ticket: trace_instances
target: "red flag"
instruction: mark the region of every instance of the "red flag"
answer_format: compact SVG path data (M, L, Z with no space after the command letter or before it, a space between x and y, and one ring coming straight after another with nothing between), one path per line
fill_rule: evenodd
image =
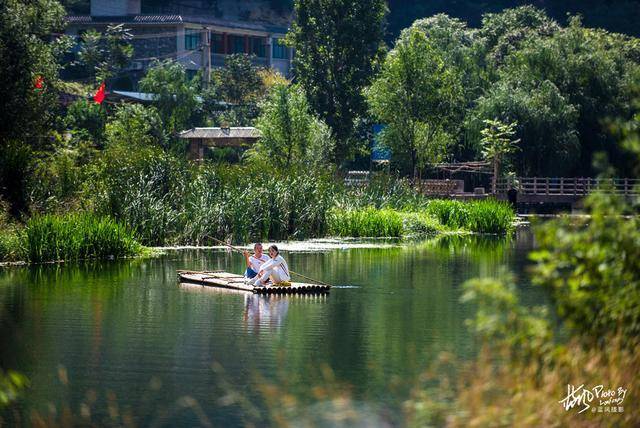
M101 104L103 101L105 97L105 83L103 82L96 93L93 98L96 103Z
M37 75L35 80L34 83L34 88L37 89L42 89L44 86L44 80L43 76L39 75Z

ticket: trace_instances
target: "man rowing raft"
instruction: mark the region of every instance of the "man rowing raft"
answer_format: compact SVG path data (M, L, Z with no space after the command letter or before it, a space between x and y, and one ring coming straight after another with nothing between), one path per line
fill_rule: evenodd
M249 280L248 283L255 286L266 286L270 279L272 284L276 284L290 281L290 274L288 266L285 260L279 253L278 247L272 244L269 248L269 255L271 259L260 266L260 269L258 273L254 278Z

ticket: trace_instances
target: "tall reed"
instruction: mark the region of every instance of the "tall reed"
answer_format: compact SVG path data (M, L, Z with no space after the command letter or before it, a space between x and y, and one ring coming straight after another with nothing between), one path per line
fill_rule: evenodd
M377 209L371 207L361 210L352 210L336 209L332 210L329 216L329 233L334 236L349 237L401 237L403 234L403 219L399 212L391 209Z
M29 261L34 262L85 259L90 258L119 257L137 254L141 251L141 246L134 238L132 233L122 224L107 217L100 217L85 213L77 213L65 215L36 215L29 220L24 230L24 244Z
M433 200L429 202L425 212L437 219L442 224L452 229L461 229L478 233L504 233L510 230L515 219L515 213L509 204L493 199L483 199L485 200L468 201L466 202L454 200Z

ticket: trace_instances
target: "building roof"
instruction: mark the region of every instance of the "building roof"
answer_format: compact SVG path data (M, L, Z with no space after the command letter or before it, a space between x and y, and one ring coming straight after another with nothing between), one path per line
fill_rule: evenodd
M91 16L87 15L77 16L67 16L66 19L69 24L105 24L116 23L139 24L178 24L187 23L225 27L231 29L250 30L284 34L289 30L287 28L264 22L252 21L236 21L204 16L187 16L172 14L158 14L146 15L97 16Z
M145 102L149 103L155 101L159 95L153 93L137 92L117 90L112 91L107 93L111 98L116 98L139 102L145 103ZM214 103L219 106L226 107L232 104L221 101L218 101ZM203 98L200 96L196 96L195 98L197 102L203 102ZM175 95L173 97L175 100Z
M180 138L189 139L224 139L228 138L245 139L256 139L260 137L260 131L254 127L231 127L227 128L215 127L204 127L202 128L193 128L189 130L183 131L180 134Z

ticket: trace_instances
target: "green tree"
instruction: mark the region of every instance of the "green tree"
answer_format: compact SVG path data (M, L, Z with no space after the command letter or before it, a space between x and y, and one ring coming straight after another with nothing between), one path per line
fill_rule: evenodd
M304 88L311 106L330 127L336 139L336 146L333 154L334 160L345 160L357 151L352 138L355 119L367 115L366 103L361 91L370 83L384 52L384 21L387 10L384 0L295 0L295 20L287 37L288 43L295 48L294 66L296 79Z
M213 117L215 122L222 124L238 126L251 126L258 114L258 109L257 105L265 92L265 85L261 75L263 71L252 63L251 57L245 54L234 54L228 56L223 67L217 69L212 72L212 87L204 93L204 108L208 115Z
M573 18L568 27L556 32L552 37L527 42L509 57L499 79L510 82L510 86L528 88L541 82L549 82L554 85L567 104L571 105L578 114L575 130L581 142L580 152L571 154L576 158L575 169L565 171L572 175L590 175L595 172L591 167L593 154L598 151L605 151L616 166L623 167L620 172L628 175L631 168L628 156L623 152L607 128L604 119L608 117L629 117L633 85L637 82L640 59L640 45L636 39L582 27L579 19ZM529 139L526 134L521 136L525 142Z
M524 42L529 40L550 37L561 28L558 24L547 16L544 11L531 6L523 6L510 9L506 9L500 13L491 13L483 15L482 22L482 27L479 31L479 36L484 39L484 47L487 61L492 69L503 64L506 57L513 52L517 51Z
M123 144L130 147L158 146L166 148L167 140L158 111L154 106L146 107L139 104L123 104L117 108L115 114L107 124L105 133L107 141L111 144Z
M482 151L483 157L492 163L493 167L492 188L493 193L496 193L497 181L501 173L500 169L506 157L515 151L516 145L519 141L514 139L516 123L505 124L498 120L484 120L486 126L481 132L483 137L481 141L483 146Z
M58 62L59 57L69 45L66 38L51 40L51 33L63 31L64 8L55 0L40 0L27 2L15 0L0 1L0 77L0 99L0 141L4 144L8 139L17 138L29 141L30 145L41 145L45 143L43 136L53 120L58 99L57 92L58 73L60 69ZM35 88L35 83L40 76L42 88Z
M413 27L404 31L393 50L387 55L380 74L366 91L366 95L372 114L382 123L387 125L382 135L382 142L390 148L394 157L406 159L414 176L418 175L419 166L442 157L443 148L451 142L452 138L448 133L451 121L457 117L463 94L460 75L456 69L447 66L441 52L436 49L420 29Z
M226 57L224 66L212 72L212 78L216 95L222 100L229 103L240 104L255 103L260 94L263 93L264 86L259 73L260 69L253 64L249 55L243 54L234 54Z
M547 81L541 82L499 81L494 84L488 92L477 100L477 106L468 113L466 120L466 135L473 145L477 146L477 156L481 155L481 147L482 131L485 127L485 120L496 119L506 123L518 122L517 136L521 140L520 149L514 157L514 165L518 174L529 176L561 176L569 174L578 158L580 147L576 127L578 113L553 83Z
M64 37L52 40L51 33L63 31L64 10L58 2L53 0L36 0L27 2L15 0L5 0L0 3L0 104L0 196L10 204L12 213L17 214L26 208L25 187L32 166L33 150L43 149L50 145L49 132L55 121L58 103L58 75L60 68L58 60L70 45L69 39Z
M314 116L306 99L304 91L297 85L289 86L282 84L278 84L272 90L270 95L261 106L262 112L256 124L262 135L255 151L256 156L263 159L269 164L281 168L287 168L293 164L311 166L319 166L326 163L332 147L331 133L326 124Z
M156 62L140 82L140 88L144 91L153 94L154 98L153 105L157 108L163 123L165 131L174 136L181 131L192 127L198 116L198 109L200 105L198 94L197 78L188 79L184 66L174 61Z
M115 76L125 67L128 65L133 55L134 51L131 41L133 37L129 29L125 28L123 24L116 25L108 25L104 34L95 30L90 29L81 36L80 49L78 56L79 63L84 66L89 74L94 77L98 83L102 83Z

